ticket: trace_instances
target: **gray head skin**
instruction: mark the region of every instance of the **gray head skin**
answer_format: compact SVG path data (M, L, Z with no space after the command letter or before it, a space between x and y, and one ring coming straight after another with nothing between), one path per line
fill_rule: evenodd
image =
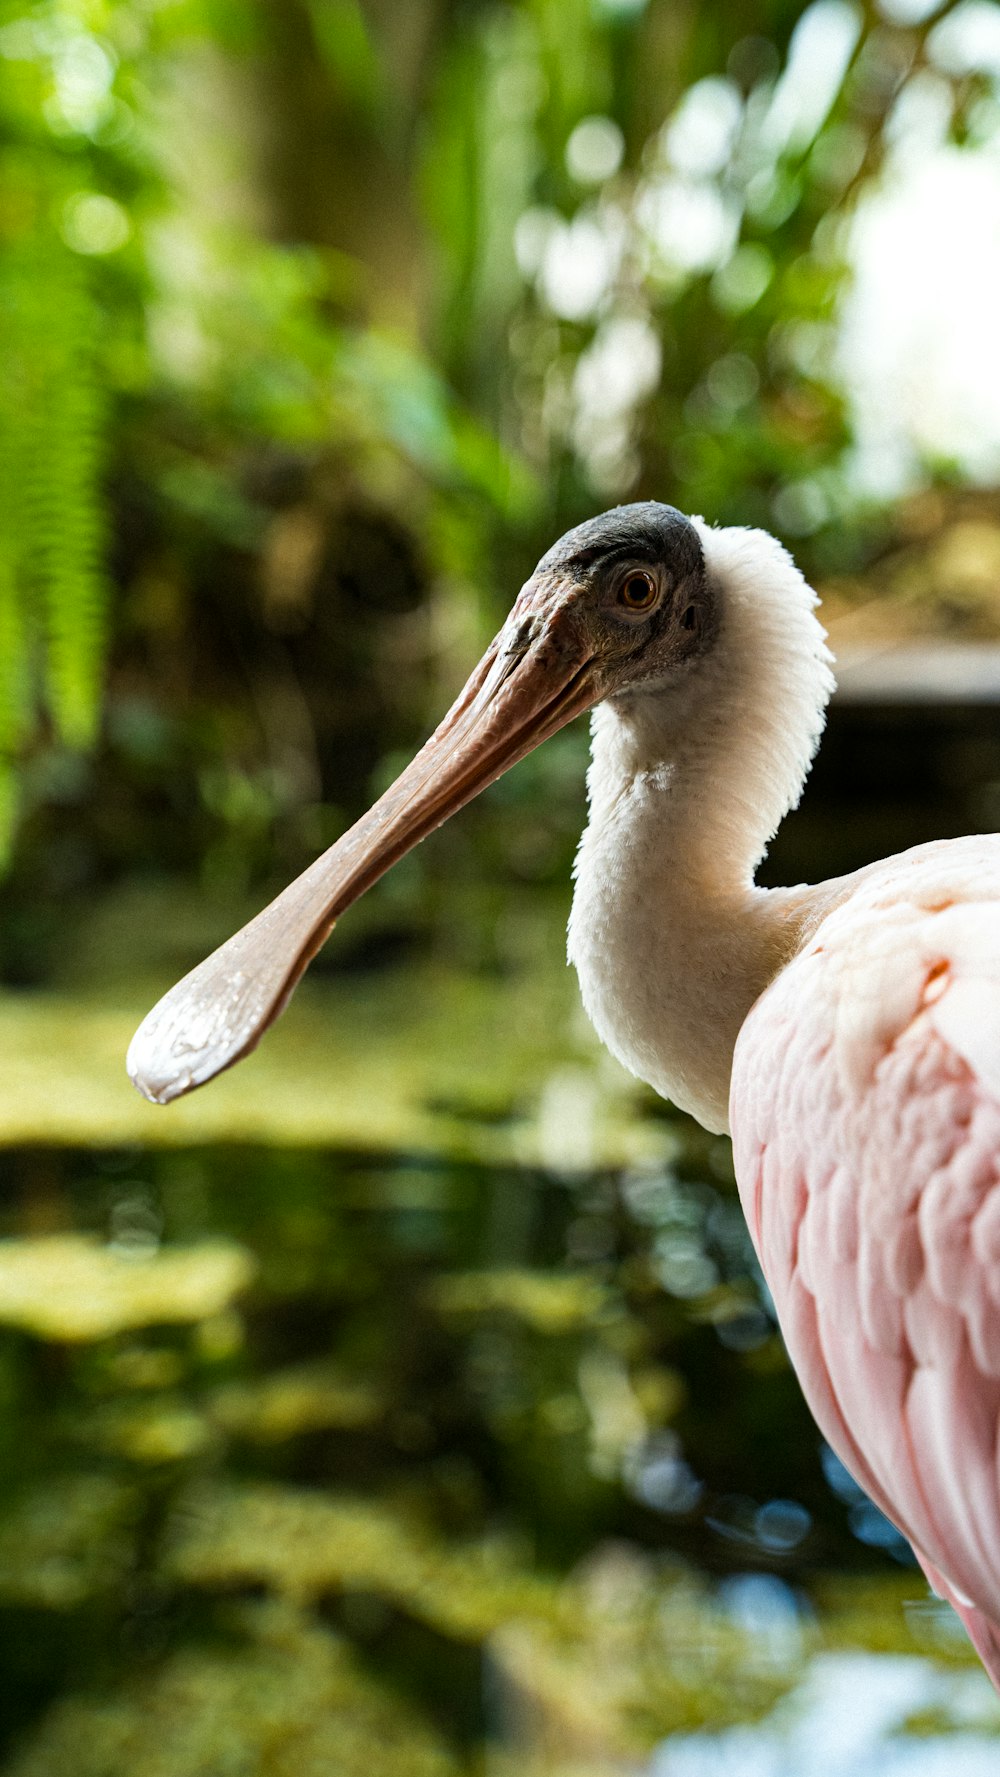
M601 690L596 701L626 693L652 681L662 681L710 647L716 628L715 598L706 571L701 539L693 523L675 508L659 502L641 502L615 508L566 532L545 554L515 604L501 639L523 611L538 605L541 620L556 618L561 610L575 614L585 625Z
M162 1104L205 1082L250 1051L280 1012L307 965L346 908L403 854L548 736L594 704L666 685L712 645L718 619L698 532L692 522L668 505L646 502L616 508L568 532L548 551L522 589L505 624L434 735L372 810L259 915L176 986L154 1008L132 1040L127 1063L131 1078L147 1097Z
M680 579L704 571L703 554L697 530L691 520L674 507L661 502L648 501L621 505L583 522L560 537L541 558L535 570L535 577L554 570L584 568L600 561L610 565L617 556L630 556L649 563L664 562Z

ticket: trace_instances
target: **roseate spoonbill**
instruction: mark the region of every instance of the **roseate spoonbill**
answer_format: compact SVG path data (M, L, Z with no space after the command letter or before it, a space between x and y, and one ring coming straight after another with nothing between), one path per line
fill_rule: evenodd
M373 809L258 916L166 995L133 1038L127 1066L140 1091L162 1103L206 1081L253 1049L342 912L398 858L548 735L594 705L589 822L579 850L568 946L588 1012L602 1039L627 1067L713 1131L732 1130L740 1195L794 1366L822 1433L863 1487L911 1541L934 1588L954 1604L997 1688L1000 1678L1000 837L934 842L820 886L761 890L753 878L768 841L801 792L834 682L813 595L783 547L760 530L718 529L655 502L620 507L570 531L543 558L440 728Z

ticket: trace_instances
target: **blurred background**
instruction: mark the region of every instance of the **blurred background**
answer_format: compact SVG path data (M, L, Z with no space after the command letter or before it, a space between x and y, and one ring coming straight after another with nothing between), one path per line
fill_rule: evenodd
M744 0L0 0L0 1770L4 1777L397 1777L776 1777L973 1776L997 1769L1000 1709L950 1613L932 1600L905 1546L820 1442L790 1373L736 1203L729 1151L641 1090L597 1050L563 963L570 865L584 814L585 724L557 737L394 871L345 921L262 1052L195 1100L158 1112L130 1092L121 1063L131 1029L159 993L264 902L367 806L436 721L542 551L569 525L621 499L648 498L780 535L822 592L842 682L807 799L771 849L766 880L814 879L933 836L996 828L1000 811L1000 4Z

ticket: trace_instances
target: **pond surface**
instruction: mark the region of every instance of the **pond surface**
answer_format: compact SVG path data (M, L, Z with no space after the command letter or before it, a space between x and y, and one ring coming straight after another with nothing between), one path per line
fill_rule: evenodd
M660 1115L628 1164L581 1166L567 1137L547 1165L303 1146L21 1147L6 1151L0 1253L0 1635L0 1770L4 1777L460 1777L867 1777L994 1773L1000 1766L1000 1707L949 1610L933 1601L905 1546L824 1449L797 1392L760 1288L730 1176L728 1146ZM562 1116L573 1122L572 1082L561 1076Z
M932 1599L904 1544L821 1444L784 1357L738 1209L728 1147L667 1113L597 1050L562 962L567 890L465 874L431 919L415 855L357 907L254 1059L168 1112L151 1110L127 1085L121 1063L131 1031L158 994L256 909L219 904L198 885L143 880L106 890L91 908L60 902L40 990L0 997L0 1777L979 1777L1000 1772L1000 1705L950 1610ZM835 711L811 789L767 859L768 881L816 880L930 836L995 826L999 757L993 714ZM503 784L490 817L494 863L502 856Z

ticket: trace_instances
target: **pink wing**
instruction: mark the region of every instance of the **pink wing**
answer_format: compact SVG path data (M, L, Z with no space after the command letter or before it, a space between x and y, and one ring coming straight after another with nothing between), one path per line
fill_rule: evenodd
M861 1485L913 1544L933 1584L955 1605L1000 1690L1000 883L992 846L984 898L959 900L942 891L942 865L964 860L970 841L935 848L934 866L920 853L870 880L828 919L752 1009L737 1042L731 1097L735 1160L743 1205L794 1366L823 1434Z

